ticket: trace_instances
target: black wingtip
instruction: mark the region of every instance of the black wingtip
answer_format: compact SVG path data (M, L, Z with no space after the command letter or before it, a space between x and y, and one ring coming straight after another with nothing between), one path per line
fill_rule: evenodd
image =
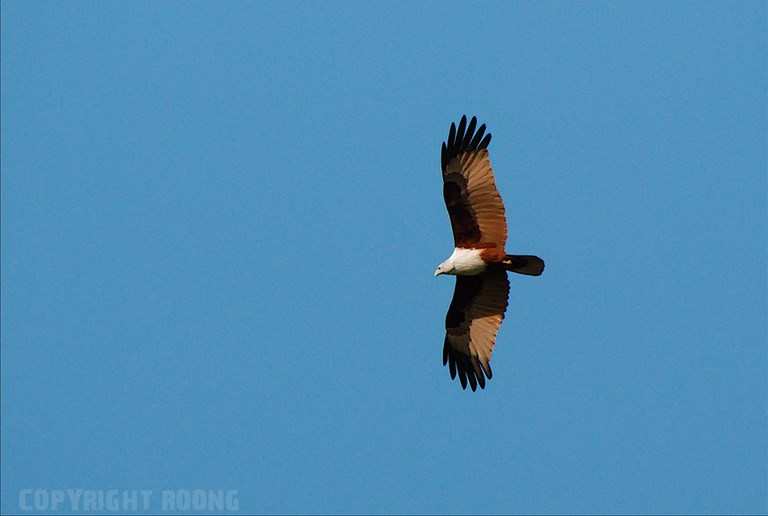
M482 124L475 133L477 122L477 116L473 116L467 124L467 115L462 115L457 128L454 122L451 123L448 138L444 145L445 150L441 152L441 164L443 172L450 161L462 152L486 149L491 141L491 133L485 134L486 129L486 125Z
M459 378L463 389L465 390L467 386L467 373L464 369L464 368L459 367L458 372Z
M467 370L467 375L472 391L475 392L477 388L477 381L475 375L473 371L469 370L468 372Z
M447 152L446 143L444 142L442 143L441 152L441 168L444 170L447 164Z
M480 141L484 135L486 130L486 125L482 124L478 129L472 140L470 142L468 146L470 148L477 148Z
M471 357L452 349L446 338L443 350L443 366L448 365L451 379L454 380L458 377L462 390L467 390L468 385L473 392L479 389L484 390L487 383L492 377L492 372L489 364L485 364L479 357Z
M481 373L477 374L477 377L480 388L483 389L485 388L485 384L486 384L485 380L485 376Z
M455 139L456 146L459 148L463 147L464 138L467 120L465 114L460 120Z
M465 137L463 143L463 147L468 147L471 142L475 129L477 121L476 117L473 116L466 130Z

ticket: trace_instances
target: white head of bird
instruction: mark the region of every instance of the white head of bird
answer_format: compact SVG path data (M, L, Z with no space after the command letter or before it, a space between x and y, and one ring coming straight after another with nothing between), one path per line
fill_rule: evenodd
M476 275L481 273L485 270L487 266L485 262L481 257L481 249L474 249L456 248L450 257L441 263L437 268L434 274L436 276L444 274L457 275Z

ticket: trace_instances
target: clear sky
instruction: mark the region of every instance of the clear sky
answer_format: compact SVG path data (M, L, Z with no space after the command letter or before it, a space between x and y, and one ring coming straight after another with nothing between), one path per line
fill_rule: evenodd
M149 2L2 2L2 510L16 511L20 488L237 488L242 511L256 513L768 512L768 356L766 349L766 136L766 6L764 2L555 3ZM511 276L510 307L493 356L494 377L485 392L462 391L441 363L444 318L455 280L431 275L453 247L441 191L439 145L461 114L477 115L494 135L490 150L511 230L507 251L542 255L548 266L542 278Z

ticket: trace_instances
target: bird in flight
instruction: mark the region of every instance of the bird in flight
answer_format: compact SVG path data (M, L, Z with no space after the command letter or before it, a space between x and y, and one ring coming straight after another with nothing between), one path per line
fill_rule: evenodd
M463 389L469 384L474 392L479 385L483 389L492 376L490 361L496 337L508 304L509 284L506 271L535 276L541 275L545 264L540 257L528 255L507 255L505 249L507 230L504 205L496 186L487 148L491 140L491 133L485 134L485 123L476 130L477 120L474 116L467 125L467 117L463 115L458 125L451 124L447 142L442 143L441 158L444 197L452 228L455 246L453 253L436 268L435 276L447 274L456 276L454 293L446 317L446 333L443 352L443 365L448 364L452 380L458 375Z

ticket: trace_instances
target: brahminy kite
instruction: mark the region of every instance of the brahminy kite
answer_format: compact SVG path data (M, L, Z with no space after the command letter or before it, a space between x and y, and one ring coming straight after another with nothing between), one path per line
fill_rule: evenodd
M487 148L491 140L491 133L485 134L485 123L476 129L477 119L473 116L469 123L464 115L458 125L451 124L447 142L443 142L441 152L441 164L443 179L443 193L453 232L455 248L451 256L437 267L435 275L449 274L456 276L454 295L446 316L446 333L443 352L443 365L448 364L452 380L458 374L463 390L469 384L472 390L485 387L486 377L490 380L492 376L490 361L496 337L508 304L509 284L506 271L535 276L541 275L545 264L540 257L528 255L507 255L505 249L507 230L504 205L496 186Z

